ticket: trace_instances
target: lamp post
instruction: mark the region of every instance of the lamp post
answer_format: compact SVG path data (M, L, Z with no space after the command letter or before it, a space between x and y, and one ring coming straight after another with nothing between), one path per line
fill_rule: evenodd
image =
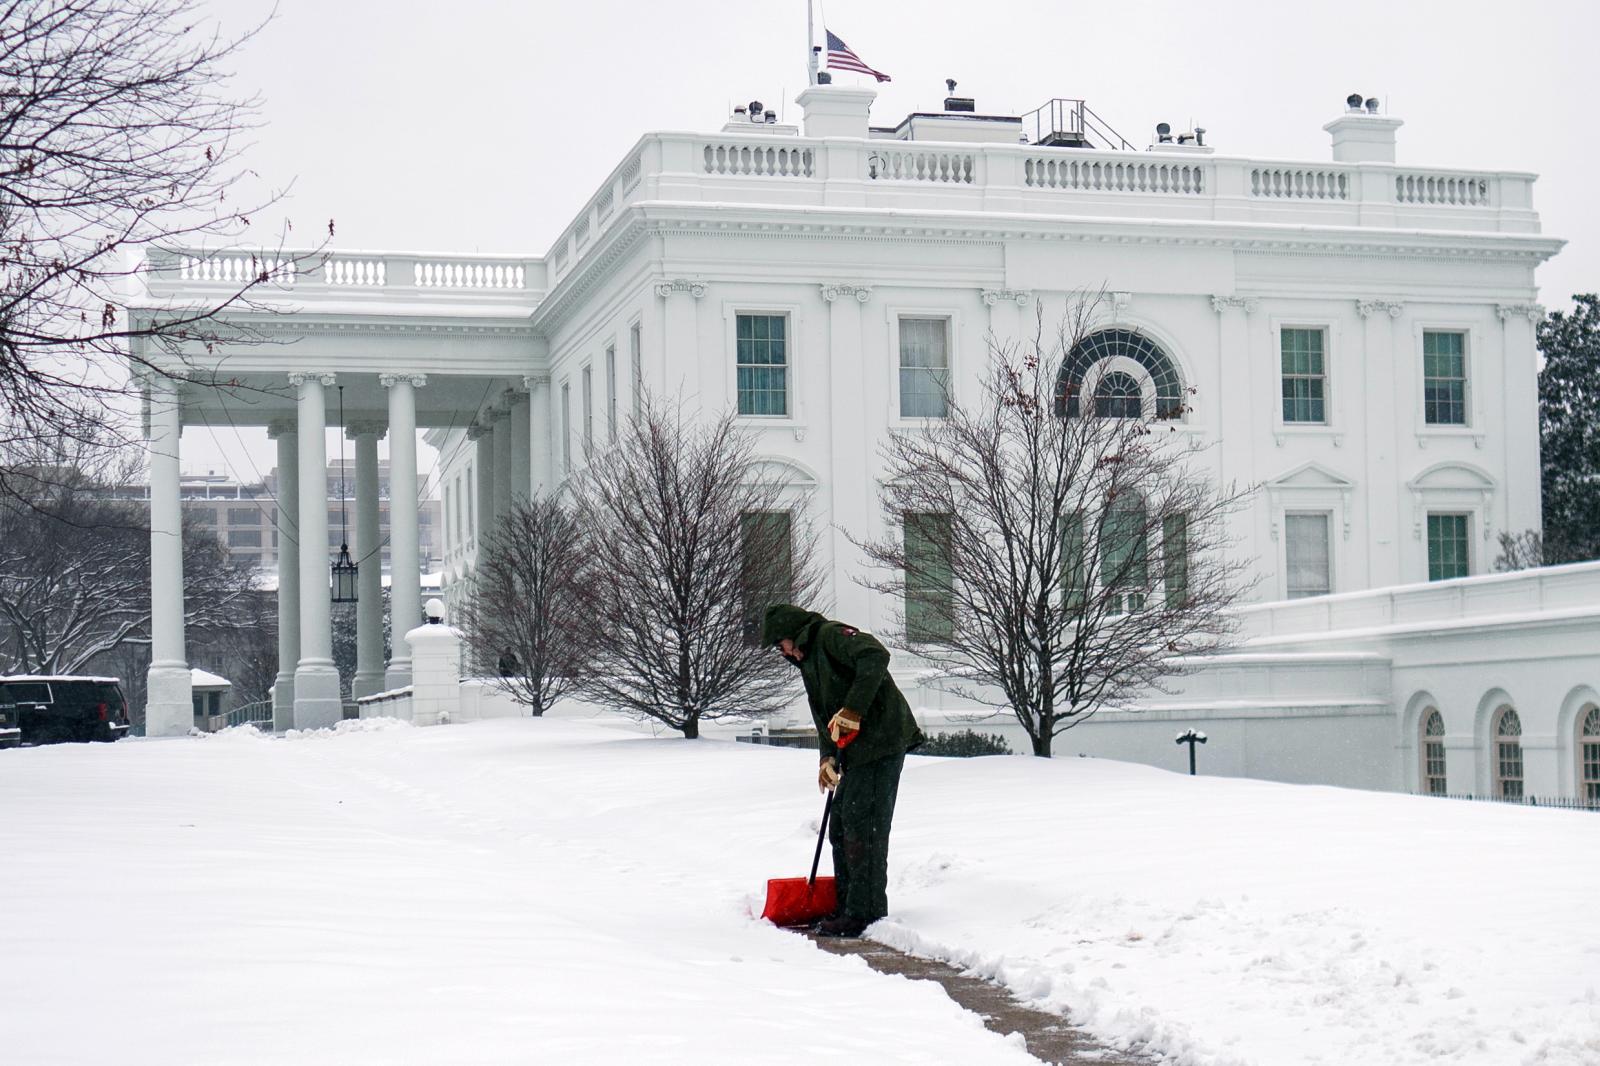
M1189 744L1189 772L1192 777L1196 774L1196 759L1195 752L1196 744L1204 744L1208 741L1205 734L1191 728L1180 734L1175 739L1175 744Z
M341 541L339 554L332 566L332 603L358 602L358 564L352 560L349 554L348 542L344 440L343 385L338 388L339 397Z

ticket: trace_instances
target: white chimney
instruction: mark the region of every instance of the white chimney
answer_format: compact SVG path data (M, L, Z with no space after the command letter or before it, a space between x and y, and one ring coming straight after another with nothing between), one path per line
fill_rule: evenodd
M1376 114L1376 100L1366 100L1364 108L1358 94L1350 97L1348 111L1322 128L1332 135L1333 158L1337 162L1367 162L1394 163L1396 159L1396 130L1404 123L1401 119Z
M868 135L870 106L876 95L875 90L826 85L815 85L809 87L798 96L796 101L803 109L803 129L805 137L849 137L865 139Z

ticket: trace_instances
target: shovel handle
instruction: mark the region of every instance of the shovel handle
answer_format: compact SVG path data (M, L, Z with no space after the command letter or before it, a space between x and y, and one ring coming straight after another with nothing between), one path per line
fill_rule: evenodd
M827 831L834 793L831 789L827 791L824 810L812 867L807 883L809 887L814 885L816 878L824 839Z

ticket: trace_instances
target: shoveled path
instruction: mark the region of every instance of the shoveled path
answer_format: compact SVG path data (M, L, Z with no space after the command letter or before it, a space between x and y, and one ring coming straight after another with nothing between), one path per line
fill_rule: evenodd
M1022 1034L1029 1054L1048 1064L1094 1064L1098 1066L1150 1066L1155 1060L1106 1048L1056 1015L1022 1005L1001 986L966 973L944 962L916 957L867 939L847 940L809 936L821 948L835 954L858 956L877 972L937 982L959 1006L980 1016L988 1029L1000 1035Z

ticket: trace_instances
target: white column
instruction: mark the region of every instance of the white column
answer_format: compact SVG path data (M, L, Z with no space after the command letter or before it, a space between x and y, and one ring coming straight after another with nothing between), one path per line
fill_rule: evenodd
M294 727L294 677L300 654L299 616L299 547L298 524L299 507L298 432L293 419L271 423L268 435L277 442L276 520L278 579L278 669L274 689L274 731L283 732Z
M411 650L401 636L421 620L420 568L418 555L419 531L417 493L417 463L415 390L426 385L425 374L381 374L380 381L388 390L390 477L391 660L385 673L385 689L397 689L412 684Z
M1358 300L1357 310L1363 320L1362 403L1355 406L1366 454L1364 482L1358 495L1366 516L1367 588L1380 588L1400 584L1407 574L1405 554L1415 546L1405 543L1401 515L1411 513L1403 498L1397 464L1404 451L1403 434L1413 432L1407 400L1414 396L1409 374L1396 375L1394 333L1404 306L1396 300ZM1424 569L1409 576L1412 581L1426 576L1424 547Z
M193 726L191 677L186 657L180 478L181 413L177 382L164 376L154 376L149 384L150 429L149 433L151 557L151 662L147 672L146 736L187 736Z
M873 500L868 477L863 476L863 457L874 453L866 435L865 376L862 348L862 308L870 298L871 287L855 285L823 285L822 296L830 306L828 365L829 382L828 441L830 464L832 582L835 616L853 624L877 628L875 620L869 617L870 596L853 578L869 570L864 554L848 538L847 531L861 537L873 528Z
M683 279L655 283L654 291L664 304L663 339L663 372L666 396L679 398L692 409L720 402L721 393L714 387L710 401L703 393L701 357L717 358L712 352L702 352L698 334L698 301L706 294L707 286L701 282Z
M510 404L511 455L508 495L512 503L532 496L530 397L526 391L513 391L508 396Z
M328 524L325 389L335 383L335 374L290 373L290 383L298 388L300 619L301 652L295 676L294 726L299 729L331 727L343 718L340 680L332 658Z
M505 409L497 409L493 428L494 450L493 470L494 484L494 511L496 522L509 513L513 493L514 444L511 417Z
M347 436L355 442L356 524L354 555L358 566L357 638L357 663L352 685L352 699L384 691L383 627L379 487L377 441L383 430L381 423L356 422L347 429Z
M539 498L552 491L555 484L550 374L546 373L524 376L523 382L529 393L529 405L528 409L530 444L531 497Z
M1210 299L1219 319L1217 368L1214 380L1201 383L1201 389L1211 387L1212 395L1200 394L1199 402L1204 412L1200 417L1216 427L1218 490L1225 493L1231 483L1243 488L1256 480L1252 462L1252 446L1259 437L1252 437L1248 427L1258 426L1252 375L1256 373L1250 345L1251 315L1258 310L1259 301L1252 297L1217 295ZM1237 552L1233 546L1257 543L1251 532L1258 524L1257 502L1236 511L1227 518L1227 539L1232 543L1224 552ZM1261 561L1265 573L1276 576L1279 566L1276 556ZM1276 598L1271 580L1256 595L1266 599ZM1271 410L1259 416L1271 424ZM1274 540L1271 550L1281 550Z
M481 553L494 528L494 502L495 498L494 477L496 443L492 425L476 423L469 430L469 438L476 442L476 455L477 551Z

